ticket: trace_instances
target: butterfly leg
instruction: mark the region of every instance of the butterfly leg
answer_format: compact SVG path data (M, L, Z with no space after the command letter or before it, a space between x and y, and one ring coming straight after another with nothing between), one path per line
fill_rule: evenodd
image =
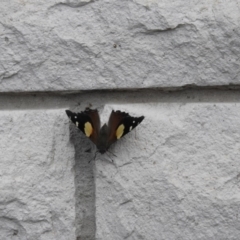
M87 153L90 153L91 152L91 148L88 149L84 151Z
M94 157L91 159L90 159L88 163L89 163L93 160L96 161L96 159L97 153L100 151L96 151Z

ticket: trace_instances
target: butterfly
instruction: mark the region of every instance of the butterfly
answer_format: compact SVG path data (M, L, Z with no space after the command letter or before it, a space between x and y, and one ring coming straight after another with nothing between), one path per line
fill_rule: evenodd
M118 111L112 111L109 118L108 124L104 124L101 128L100 122L100 118L97 109L86 108L86 110L79 113L71 112L70 110L66 110L66 113L72 122L96 145L98 150L101 154L105 153L114 142L121 138L135 128L139 124L141 123L145 116L137 117L131 117L128 113L117 110Z

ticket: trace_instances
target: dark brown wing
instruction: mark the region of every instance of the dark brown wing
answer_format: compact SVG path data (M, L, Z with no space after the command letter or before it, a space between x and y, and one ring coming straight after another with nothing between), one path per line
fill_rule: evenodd
M96 144L99 132L100 126L100 120L99 115L97 109L91 110L93 109L86 109L86 110L79 113L75 113L70 111L71 110L66 110L66 113L72 122L88 137L92 140L92 142Z
M108 140L109 144L110 145L117 140L121 138L132 130L140 123L141 123L144 118L144 116L138 117L133 117L128 114L129 113L119 111L112 111L112 112L110 116L108 124L109 131L109 133L110 131Z

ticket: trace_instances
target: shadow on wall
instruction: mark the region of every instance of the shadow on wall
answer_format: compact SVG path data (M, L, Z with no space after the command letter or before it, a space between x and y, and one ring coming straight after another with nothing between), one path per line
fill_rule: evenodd
M75 167L74 165L75 173L75 210L76 214L75 220L76 232L77 240L91 240L95 239L95 197L94 176L93 169L94 161L88 162L93 159L94 155L93 151L88 151L92 144L72 123L68 123L70 124L69 131L70 129L70 142L74 145L75 151Z

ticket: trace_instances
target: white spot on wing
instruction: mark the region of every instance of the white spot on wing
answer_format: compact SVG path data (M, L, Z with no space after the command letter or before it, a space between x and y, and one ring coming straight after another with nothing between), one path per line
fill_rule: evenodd
M77 116L75 116L75 119L77 119Z
M133 125L135 122L136 121L133 121Z
M76 124L77 128L79 125L79 123L77 121Z
M132 126L130 126L129 131L133 130L132 129Z

